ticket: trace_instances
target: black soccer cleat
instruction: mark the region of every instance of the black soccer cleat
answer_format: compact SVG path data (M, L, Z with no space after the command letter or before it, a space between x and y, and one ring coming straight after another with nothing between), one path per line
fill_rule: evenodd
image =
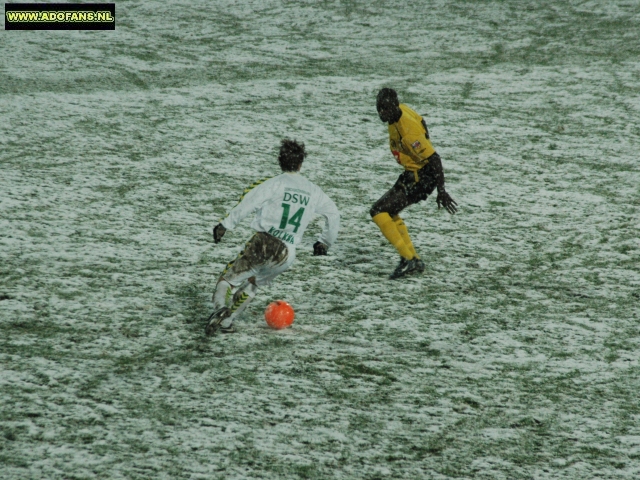
M389 279L398 279L413 273L423 272L425 268L424 262L417 257L410 260L403 258L402 257L400 262L394 271L389 277Z
M227 307L222 307L211 314L207 321L207 325L205 329L205 334L209 336L214 334L218 330L220 329L220 325L223 320L228 317L232 314L231 310Z

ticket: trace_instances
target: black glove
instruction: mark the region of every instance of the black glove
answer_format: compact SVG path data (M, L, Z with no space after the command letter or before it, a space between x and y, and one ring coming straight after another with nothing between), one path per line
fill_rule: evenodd
M438 191L438 193L436 201L439 209L443 207L451 214L456 213L457 209L457 204L444 189Z
M319 241L317 241L313 246L313 255L316 256L323 255L327 255L327 251L328 247L323 243Z
M218 244L226 232L226 228L220 223L214 227L213 232L214 243Z

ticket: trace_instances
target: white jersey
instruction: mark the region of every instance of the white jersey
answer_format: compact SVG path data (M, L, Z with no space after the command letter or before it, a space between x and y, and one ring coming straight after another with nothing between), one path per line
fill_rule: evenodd
M253 185L245 190L239 202L220 223L227 229L232 229L243 219L248 215L255 212L256 216L251 225L254 230L268 233L283 241L290 250L299 244L308 225L316 215L324 216L325 220L322 231L318 240L330 247L336 240L340 221L340 214L334 202L316 185L297 172L285 172L279 175Z

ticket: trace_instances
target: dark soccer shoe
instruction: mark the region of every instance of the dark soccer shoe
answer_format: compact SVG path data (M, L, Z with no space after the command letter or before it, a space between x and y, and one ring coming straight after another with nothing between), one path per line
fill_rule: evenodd
M211 314L208 320L208 323L205 329L205 333L209 336L214 334L218 330L220 329L220 325L223 320L231 315L231 310L227 307L222 307Z
M400 262L396 268L389 277L389 279L396 279L406 275L409 264L409 260L408 260L403 257L402 256Z
M409 260L402 258L400 262L394 271L389 277L389 279L396 279L401 278L409 274L416 272L420 272L424 271L425 266L423 261L418 258L414 258Z

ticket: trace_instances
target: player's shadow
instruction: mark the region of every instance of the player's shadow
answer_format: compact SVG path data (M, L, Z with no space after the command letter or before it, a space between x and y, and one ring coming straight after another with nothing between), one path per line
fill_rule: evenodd
M393 255L380 253L380 247L376 246L358 246L345 248L335 260L335 264L356 274L361 274L370 277L386 277L395 266L397 262Z
M194 283L190 283L178 287L173 293L176 299L182 306L182 312L185 319L184 321L190 331L204 335L204 329L206 325L206 321L211 313L213 306L211 299L211 295L204 286Z

